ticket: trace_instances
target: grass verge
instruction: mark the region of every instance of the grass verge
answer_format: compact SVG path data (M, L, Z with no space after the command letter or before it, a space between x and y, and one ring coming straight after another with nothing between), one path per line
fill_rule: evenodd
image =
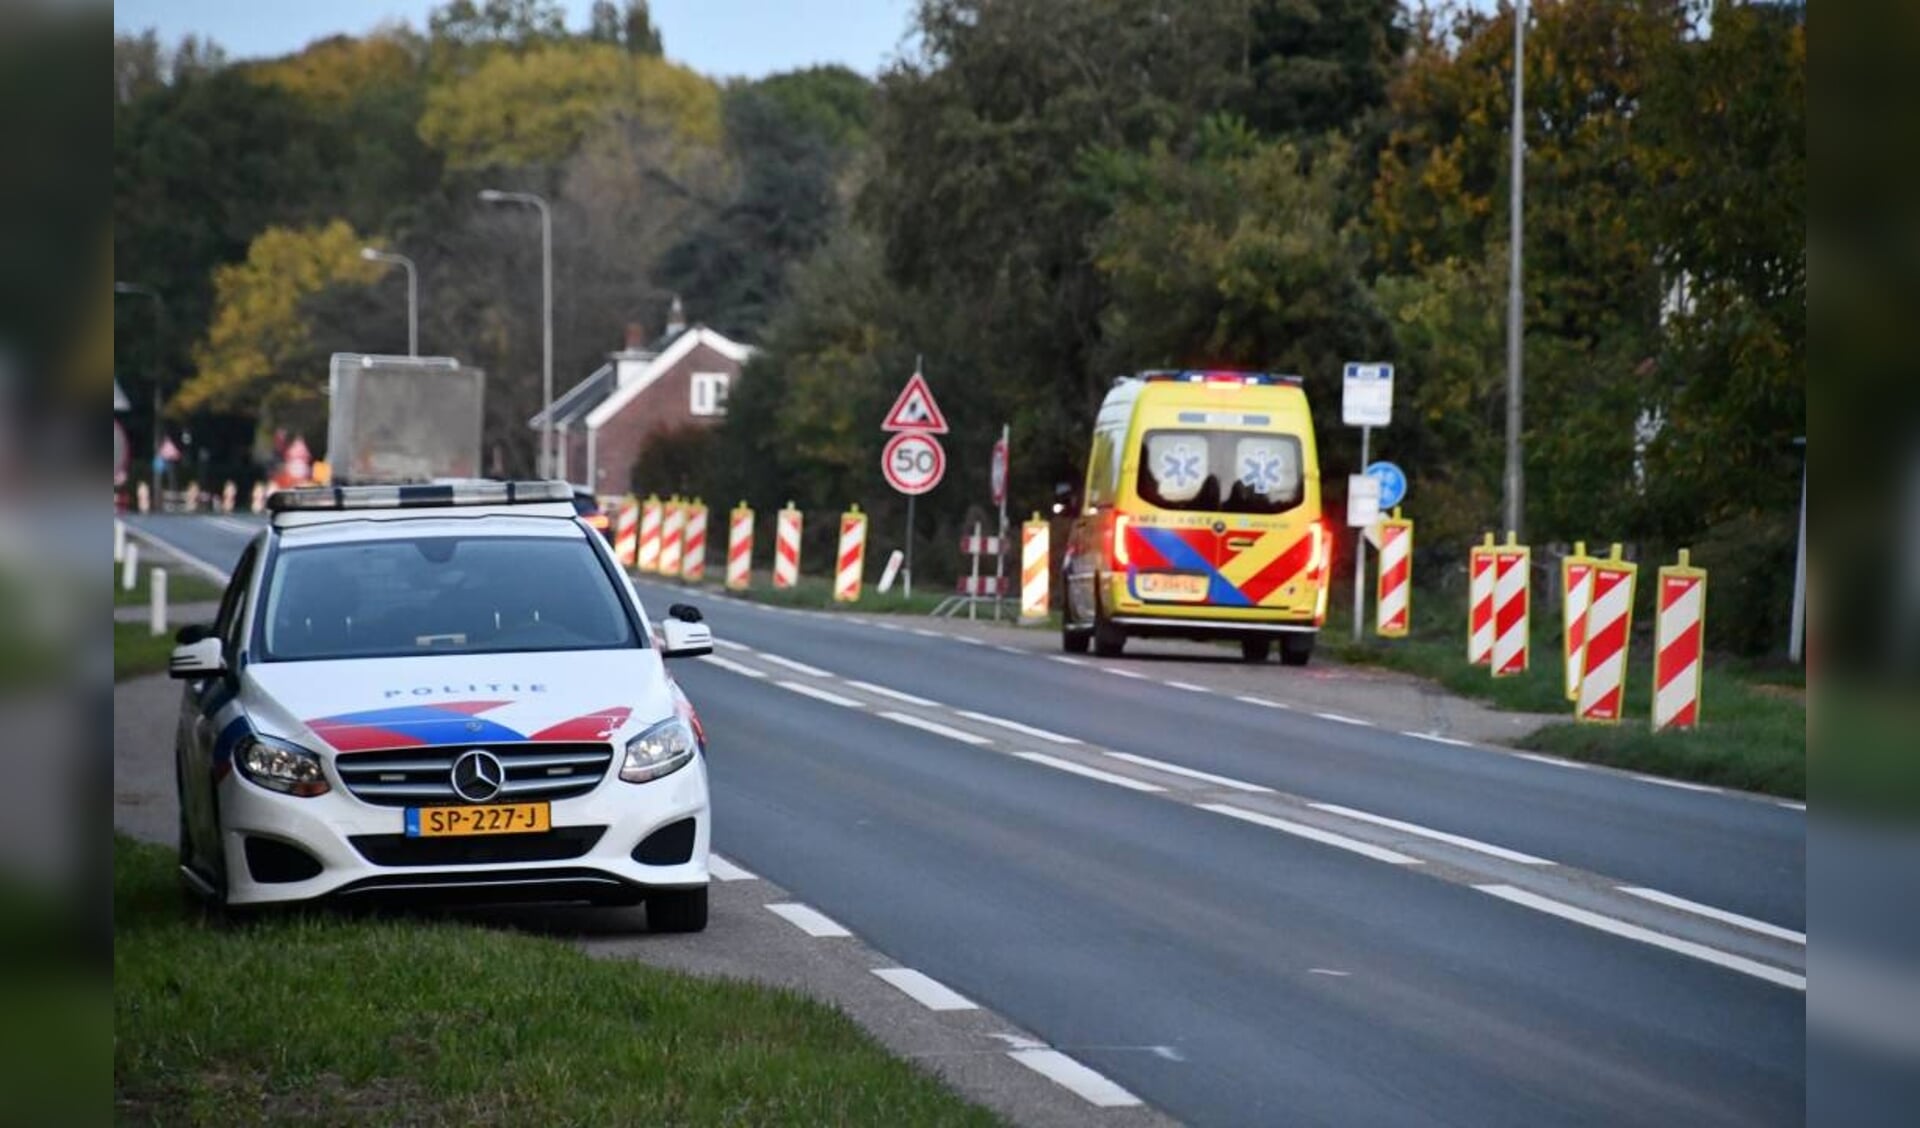
M170 605L201 602L216 602L223 596L224 588L186 568L161 565L168 573L168 595ZM113 600L115 606L146 605L150 602L150 579L153 565L141 562L136 571L136 584L131 590L122 587L120 566L116 565L113 574Z
M454 923L312 915L269 919L239 930L210 927L181 909L171 851L118 838L115 845L115 1119L142 1123L483 1124L991 1124L994 1118L878 1046L841 1013L793 993L735 982L701 980L629 962L594 959L561 941Z
M166 671L174 645L174 638L171 632L157 636L151 635L146 622L130 623L115 622L113 626L113 643L114 677L116 681L136 676Z
M1516 743L1528 749L1672 778L1796 798L1806 794L1806 711L1803 675L1800 671L1710 656L1702 690L1702 725L1692 731L1657 733L1650 731L1652 637L1637 624L1631 649L1622 722L1612 725L1574 723L1564 688L1558 616L1535 606L1529 670L1522 675L1495 679L1485 667L1468 665L1465 656L1465 607L1459 602L1415 592L1412 631L1406 639L1367 638L1351 642L1351 614L1333 614L1321 639L1327 655L1339 661L1396 669L1433 680L1453 692L1509 710L1563 715L1568 722L1543 726Z

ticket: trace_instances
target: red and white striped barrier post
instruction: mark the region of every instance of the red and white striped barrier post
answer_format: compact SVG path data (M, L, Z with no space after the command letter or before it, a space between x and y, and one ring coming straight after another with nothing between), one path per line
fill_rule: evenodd
M1562 589L1562 627L1564 690L1568 701L1578 701L1586 626L1586 612L1591 602L1593 561L1586 553L1586 541L1576 541L1571 555L1563 558L1561 570Z
M791 589L798 583L800 548L802 529L802 515L790 500L784 508L777 513L776 526L776 547L773 576L774 587L778 589Z
M1402 638L1408 635L1410 626L1411 558L1414 535L1414 521L1400 517L1400 509L1396 506L1391 517L1381 520L1376 602L1376 634L1386 638Z
M628 495L621 502L615 511L613 544L616 560L625 568L631 569L637 564L638 554L639 506L633 495Z
M747 590L751 584L751 563L754 514L743 499L730 515L728 548L725 581L730 590Z
M1704 662L1703 638L1707 577L1705 570L1690 566L1690 550L1680 549L1677 564L1658 568L1652 727L1655 732L1671 729L1690 729L1698 726Z
M680 573L682 557L682 540L685 524L685 505L678 496L672 496L664 503L662 520L659 555L659 574L670 578L677 577Z
M1021 620L1028 623L1047 619L1049 612L1050 567L1050 524L1035 511L1031 518L1022 524L1021 570Z
M706 539L708 511L704 503L696 498L692 503L683 506L684 520L684 531L682 541L682 561L681 578L687 582L698 583L703 581L707 556Z
M637 559L637 568L644 573L657 573L659 569L660 538L663 519L662 502L655 496L649 495L642 504L640 520Z
M841 518L833 596L837 602L857 602L861 593L868 518L855 503Z
M1474 665L1490 665L1495 635L1493 621L1494 593L1494 538L1492 533L1486 533L1482 544L1471 548L1469 554L1468 662Z
M1492 657L1492 672L1495 677L1514 676L1526 672L1530 656L1530 548L1518 545L1516 535L1510 530L1506 544L1495 549L1494 602L1494 643Z
M236 484L231 480L226 480L223 485L220 496L220 506L221 512L231 514L235 508L237 493Z
M1580 692L1575 709L1579 721L1618 722L1622 713L1624 677L1627 662L1637 566L1621 559L1621 546L1615 543L1608 558L1592 562L1592 598L1587 609Z
M253 514L262 514L265 510L266 491L263 483L257 482L252 486L249 509Z

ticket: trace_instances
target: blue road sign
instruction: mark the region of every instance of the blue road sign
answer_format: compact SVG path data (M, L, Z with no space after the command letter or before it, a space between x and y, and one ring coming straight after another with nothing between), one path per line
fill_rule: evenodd
M1400 504L1404 500L1407 490L1407 479L1400 467L1389 461L1376 461L1365 468L1365 474L1376 479L1380 484L1379 506L1383 513Z

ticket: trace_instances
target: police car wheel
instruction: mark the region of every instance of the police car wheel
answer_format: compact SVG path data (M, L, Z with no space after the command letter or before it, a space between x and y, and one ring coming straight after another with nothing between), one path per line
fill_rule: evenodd
M1315 636L1310 634L1291 634L1283 637L1281 641L1281 660L1283 665L1298 667L1305 666L1309 663L1314 647Z
M1265 663L1269 658L1272 647L1272 640L1264 637L1243 638L1240 643L1243 660L1252 663Z
M665 891L649 894L646 899L647 929L655 933L689 933L702 931L707 927L709 899L707 887L697 889Z

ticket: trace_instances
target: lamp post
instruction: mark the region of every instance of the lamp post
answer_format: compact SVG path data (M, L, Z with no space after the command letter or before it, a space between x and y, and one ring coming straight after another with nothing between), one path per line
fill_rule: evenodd
M408 350L409 357L418 357L418 303L416 266L409 257L395 253L384 252L372 247L363 247L361 257L366 261L400 265L405 269L407 278Z
M1524 509L1524 469L1522 457L1522 365L1523 299L1522 288L1524 108L1523 51L1527 6L1524 0L1514 0L1514 53L1510 167L1510 264L1507 336L1508 383L1504 485L1506 528L1521 537Z
M152 459L150 465L152 503L156 512L162 509L159 454L162 443L162 367L164 363L166 308L164 300L156 290L143 284L115 281L113 287L115 295L137 296L149 299L154 303L156 348L160 358L154 369L152 393Z
M482 202L520 204L536 208L540 214L542 226L543 344L543 405L539 473L542 478L551 477L553 467L553 450L552 301L552 232L550 208L546 200L536 194L485 189L477 195Z

